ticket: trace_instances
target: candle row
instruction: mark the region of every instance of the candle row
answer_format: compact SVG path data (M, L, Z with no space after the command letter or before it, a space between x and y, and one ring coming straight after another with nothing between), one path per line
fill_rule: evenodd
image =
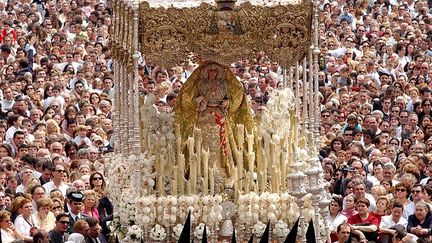
M259 193L268 192L278 193L287 190L287 183L285 179L290 165L292 165L295 151L295 147L299 142L297 129L298 127L298 121L294 113L290 123L292 128L289 133L281 137L265 135L258 139L253 133L245 134L245 129L243 125L237 125L237 143L234 150L232 151L233 157L230 162L233 184L236 196L251 192ZM176 143L174 147L168 146L169 153L173 154L177 163L160 155L157 158L155 168L157 176L157 184L156 188L160 196L165 195L165 181L168 177L170 181L170 194L173 195L195 194L214 195L215 191L215 177L216 165L209 166L210 152L202 143L202 135L200 129L194 128L193 136L189 137L183 143L180 133L180 128L177 124L175 128ZM187 151L189 160L187 163L185 160L184 148Z

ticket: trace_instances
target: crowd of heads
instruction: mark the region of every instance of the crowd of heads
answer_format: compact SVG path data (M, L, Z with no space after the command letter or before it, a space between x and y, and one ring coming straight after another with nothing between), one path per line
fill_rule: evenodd
M112 206L107 196L103 154L112 151L114 147L112 117L114 86L108 31L112 22L110 2L92 0L24 1L0 1L1 30L0 37L0 187L0 225L2 236L20 240L45 242L49 239L79 242L83 237L87 240L103 236L108 230L105 223L112 217ZM432 217L429 206L432 196L432 20L429 3L423 0L330 1L321 0L319 13L320 57L318 78L321 109L321 147L320 154L325 178L330 184L329 191L334 195L330 209L330 224L334 239L355 235L359 240L374 240L389 237L396 243L408 238L428 239L432 225ZM242 84L255 116L267 110L266 103L274 90L281 89L286 85L282 69L277 62L270 60L262 51L253 59L244 59L228 66ZM191 60L168 70L158 66L144 56L138 69L140 81L138 87L142 96L155 95L158 112L171 112L183 84L197 66ZM292 86L302 91L305 80L297 80Z
M329 220L333 240L345 241L347 233L361 241L394 242L402 242L429 241L432 224L431 206L432 192L432 62L432 15L428 1L400 1L394 0L362 1L332 1L322 0L321 5L319 30L321 52L318 77L320 87L321 117L321 144L320 157L323 167L325 180L329 182L329 191L333 194Z
M110 3L96 0L23 1L9 0L0 2L0 229L2 242L105 242L108 230L106 222L112 221L113 207L106 194L106 174L103 155L113 150L113 131L111 114L113 109L114 87L112 71L112 61L108 47L109 38L108 31L111 25L112 15Z

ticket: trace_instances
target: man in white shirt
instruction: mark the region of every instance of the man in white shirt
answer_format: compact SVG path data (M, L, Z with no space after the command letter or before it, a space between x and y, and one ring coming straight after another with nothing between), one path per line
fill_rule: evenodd
M65 197L66 195L66 191L69 187L68 185L63 182L63 180L66 175L66 171L64 166L60 164L57 164L54 171L52 172L53 176L53 177L51 181L44 184L43 187L45 188L45 192L48 197L50 193L50 192L55 189L59 189Z
M412 202L409 204L405 206L404 213L403 215L405 219L408 219L409 216L415 213L415 206L417 202L422 201L423 201L422 194L423 196L424 191L423 187L419 184L416 184L412 187L411 192Z
M15 102L11 88L7 87L4 91L3 89L3 98L0 103L1 103L1 107L3 111L4 112L5 112L10 109L12 109L13 106Z
M381 237L389 238L391 239L396 232L396 230L391 228L395 226L395 225L399 225L406 229L408 223L406 219L402 217L403 213L403 206L400 202L394 201L392 206L391 215L383 216L381 219L381 221L379 229L381 234L382 234Z
M368 199L370 203L370 210L373 211L376 209L376 202L374 198L371 194L367 193L366 192L366 187L364 183L362 182L358 182L354 187L354 194L357 198L361 198L363 197Z
M8 125L10 126L6 132L5 139L5 141L11 143L14 136L15 132L21 130L20 127L22 126L22 122L24 118L24 117L17 114L14 114L8 117Z

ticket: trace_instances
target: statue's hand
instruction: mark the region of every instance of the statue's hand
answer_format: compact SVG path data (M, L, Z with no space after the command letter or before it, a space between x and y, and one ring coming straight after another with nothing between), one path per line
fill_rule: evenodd
M196 98L196 101L198 105L198 109L200 112L205 110L207 106L207 100L204 96L200 96Z
M229 108L230 102L228 99L224 99L221 104L220 106L221 110L225 112L226 114Z
M195 99L195 100L197 104L199 104L206 98L204 96L200 96Z

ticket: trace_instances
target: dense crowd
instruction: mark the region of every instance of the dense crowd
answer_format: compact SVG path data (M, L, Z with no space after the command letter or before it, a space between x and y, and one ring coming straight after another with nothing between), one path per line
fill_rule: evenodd
M113 150L111 113L113 97L112 61L108 49L108 30L111 24L111 11L108 3L102 0L76 1L23 1L9 0L0 2L0 89L0 222L1 242L102 242L107 242L108 228L106 222L112 220L113 208L105 193L105 172L103 154Z
M332 194L329 217L329 221L333 241L344 242L351 235L361 242L371 241L378 242L430 242L432 233L432 90L432 17L428 1L381 1L362 1L321 2L320 26L322 55L319 75L321 108L321 148L320 155L324 171L324 176L330 185L329 189Z
M107 242L107 222L112 219L113 207L107 196L103 154L112 151L114 145L111 114L114 95L112 63L108 47L108 30L112 22L109 2L92 0L24 1L0 1L1 30L0 35L0 187L0 222L1 242L83 242ZM333 195L330 207L329 222L333 240L343 242L354 235L358 241L395 242L424 242L430 239L432 230L432 16L427 2L423 0L332 1L321 0L319 25L321 54L319 77L321 109L321 134L322 148L320 152L325 178L330 184L329 190ZM266 111L266 103L273 90L283 87L283 73L279 65L266 57L264 53L258 53L255 59L236 62L230 66L244 87L255 115ZM169 69L158 67L144 57L138 71L141 78L139 88L142 95L154 94L157 98L156 106L160 112L171 112L177 96L183 84L197 66L192 61ZM299 89L304 81L299 80Z

